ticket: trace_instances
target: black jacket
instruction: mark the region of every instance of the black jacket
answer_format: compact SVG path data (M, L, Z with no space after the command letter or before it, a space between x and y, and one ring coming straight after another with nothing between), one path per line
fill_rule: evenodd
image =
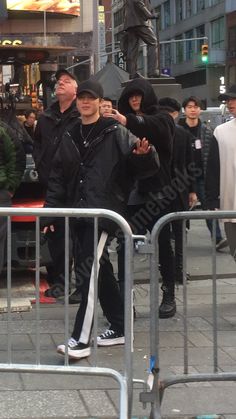
M132 195L130 203L132 206L138 204L138 194L141 194L145 199L149 199L147 194L150 192L165 194L163 188L171 183L171 171L173 155L173 140L175 129L175 125L173 119L168 113L169 112L159 110L158 105L158 101L154 91L150 83L146 79L137 78L128 83L122 93L118 103L118 108L121 113L125 115L127 119L127 123L126 127L135 135L140 138L146 137L154 146L157 151L160 161L160 169L158 173L146 179L138 181L135 191ZM135 114L129 105L128 100L132 92L140 92L143 98L142 99L141 108L143 115L141 116Z
M153 149L146 155L137 155L132 152L135 146L136 138L128 132L126 128L114 122L114 120L109 118L100 118L99 126L99 130L91 141L86 152L82 158L77 143L76 134L79 134L81 121L78 121L71 131L64 134L56 155L50 175L49 180L45 206L50 207L97 208L109 209L115 211L126 217L126 209L128 197L134 176L141 178L159 171L159 161L157 153ZM103 223L102 227L110 232L110 223Z
M63 134L75 121L78 118L79 114L77 110L75 100L71 105L63 114L60 111L58 100L50 106L45 112L41 114L37 123L34 135L34 143L33 156L38 173L40 182L46 189L48 182L49 174L51 169L53 157L54 157L61 140Z
M174 140L173 164L172 167L172 177L173 175L172 183L177 195L176 199L173 205L173 211L189 210L189 193L196 192L195 177L195 166L193 156L192 145L192 141L191 134L187 132L184 128L176 124Z

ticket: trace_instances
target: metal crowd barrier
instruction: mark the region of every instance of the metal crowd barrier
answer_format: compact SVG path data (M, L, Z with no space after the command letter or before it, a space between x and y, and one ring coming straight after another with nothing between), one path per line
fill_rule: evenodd
M132 233L130 227L123 217L113 211L101 209L58 209L46 208L38 209L0 208L0 216L7 216L7 225L8 229L7 238L7 356L7 363L0 363L0 372L6 372L35 373L84 375L106 377L110 377L117 381L120 390L119 411L119 419L128 419L131 415L133 387L133 309L132 293L133 283L133 269L132 265L133 251L133 246ZM123 374L111 368L97 367L97 319L98 315L97 310L97 304L94 304L94 324L93 328L94 344L92 356L92 367L85 367L74 365L69 365L68 352L68 347L66 351L64 366L52 365L42 365L40 357L40 305L39 296L40 274L39 270L40 266L40 217L65 217L65 223L65 322L65 342L67 342L69 337L69 312L68 308L69 288L69 218L73 217L94 219L94 270L95 274L94 285L94 298L97 302L97 273L98 259L97 255L98 235L98 224L99 218L106 218L114 222L122 231L124 235L125 247L125 337L124 362L124 370ZM36 234L36 300L35 315L36 325L35 329L36 339L36 355L35 364L16 364L12 363L12 341L11 328L12 322L11 305L11 216L36 216L36 224L35 228Z
M166 215L159 220L154 226L152 231L149 245L140 249L142 253L150 253L150 370L153 379L150 391L140 393L140 401L144 404L151 403L150 419L161 419L161 405L165 389L175 384L197 382L226 381L236 381L236 372L218 372L218 342L217 319L217 310L216 255L216 220L223 219L236 219L236 211L194 211L192 212L177 212ZM186 277L186 220L202 220L209 219L213 220L212 251L212 305L213 327L213 372L209 373L189 374L188 352L188 307ZM184 357L183 374L170 376L165 378L161 376L160 372L159 349L160 345L159 328L159 310L158 303L159 299L158 250L158 238L161 230L166 224L177 220L182 221L183 243L183 315L184 329L183 333L184 345Z

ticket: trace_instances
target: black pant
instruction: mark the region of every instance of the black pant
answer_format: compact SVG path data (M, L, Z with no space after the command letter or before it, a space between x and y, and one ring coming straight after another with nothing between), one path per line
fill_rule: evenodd
M5 251L7 232L7 217L0 216L0 273L1 273L5 260ZM10 207L11 205L11 199L10 195L8 191L4 189L3 189L1 190L0 191L0 207Z
M174 256L171 244L171 239L170 224L166 224L162 229L159 236L159 256L160 270L164 286L170 295L174 296L175 288L174 258ZM153 227L158 220L159 219L170 211L167 209L159 212L158 216L152 218L147 221L144 217L143 223L139 222L134 231L134 220L139 212L144 208L145 210L145 205L135 205L129 207L129 221L133 230L136 234L145 234L146 230L151 232ZM124 252L121 240L118 255L118 276L119 282L122 289L122 278L124 278Z
M92 278L94 258L94 229L93 225L85 222L74 226L74 230L73 235L77 241L76 248L77 254L73 256L76 258L77 272L79 275L82 300L76 316L72 337L84 344L89 343L93 321L94 305L94 291ZM97 247L98 256L102 255L100 259L100 266L98 278L98 294L103 312L110 323L111 329L124 334L124 306L120 294L106 247L107 237L100 231L98 237L98 249Z
M52 285L59 284L64 287L65 279L65 224L64 219L58 219L54 224L54 232L48 230L47 235L47 239L49 252L53 263L47 265L48 278L48 282ZM71 274L72 267L72 260L70 257L69 270Z

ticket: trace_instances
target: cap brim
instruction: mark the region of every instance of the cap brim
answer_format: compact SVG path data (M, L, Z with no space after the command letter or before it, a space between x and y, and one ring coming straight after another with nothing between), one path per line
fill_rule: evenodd
M79 92L77 94L77 98L79 98L79 96L83 93L89 93L96 99L101 97L96 93L93 91L89 89L82 89L84 90L79 90Z
M229 99L236 99L236 93L231 93L233 94L222 94L218 96L218 100L223 101L225 101Z
M61 69L62 70L58 70L55 74L55 77L57 81L59 80L62 75L68 75L71 79L76 81L78 84L78 82L75 76L72 75L69 71Z

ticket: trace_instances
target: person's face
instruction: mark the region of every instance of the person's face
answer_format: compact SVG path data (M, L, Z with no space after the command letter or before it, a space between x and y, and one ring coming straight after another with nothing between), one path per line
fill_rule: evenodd
M139 93L135 93L131 96L130 96L128 101L131 108L134 112L136 112L140 111L141 107L142 95Z
M229 112L235 117L236 117L236 98L231 98L226 101Z
M56 96L60 99L60 97L64 97L67 99L72 101L75 97L77 88L77 84L75 80L71 79L67 74L62 74L56 84L56 88L55 92Z
M185 110L185 114L187 118L192 119L198 119L200 115L201 111L201 108L192 101L190 101L186 106L184 110Z
M100 107L100 114L102 115L107 114L111 114L112 110L112 102L107 100L102 100Z
M100 103L101 100L99 98L95 98L89 93L83 92L85 93L83 93L77 97L77 108L81 115L81 117L87 117L85 118L91 117L97 113L99 113Z
M36 115L32 112L26 119L27 125L31 127L34 125L36 119Z

